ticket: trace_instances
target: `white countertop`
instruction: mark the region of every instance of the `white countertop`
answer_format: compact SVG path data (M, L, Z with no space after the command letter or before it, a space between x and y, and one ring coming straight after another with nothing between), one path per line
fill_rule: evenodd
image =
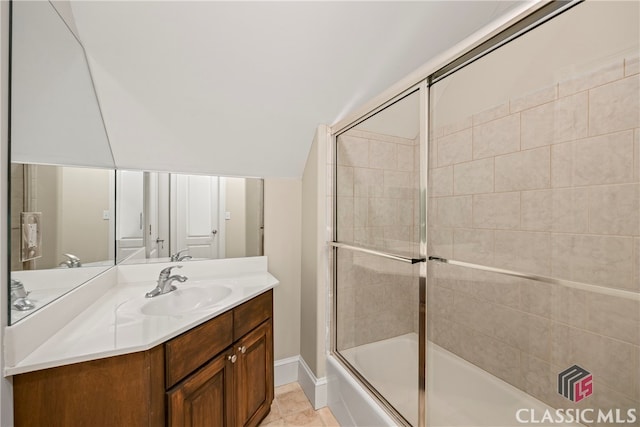
M179 315L144 315L139 310L140 305L155 299L145 299L144 294L156 286L156 281L130 282L113 286L84 310L32 352L14 365L5 367L5 375L11 375L107 357L147 350L172 338L278 285L278 280L267 272L256 272L244 273L191 279L184 283L176 283L179 291L197 287L222 286L230 288L230 294L216 304ZM172 294L166 294L155 298L166 298Z

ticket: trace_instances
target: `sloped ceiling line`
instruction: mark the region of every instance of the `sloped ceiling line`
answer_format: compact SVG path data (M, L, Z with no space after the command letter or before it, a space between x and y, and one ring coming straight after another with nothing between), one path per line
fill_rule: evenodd
M315 129L320 123L332 123L340 115L364 103L428 61L516 6L518 1L338 2L176 2L172 1L108 2L71 1L70 12L88 56L117 167L263 177L301 177Z

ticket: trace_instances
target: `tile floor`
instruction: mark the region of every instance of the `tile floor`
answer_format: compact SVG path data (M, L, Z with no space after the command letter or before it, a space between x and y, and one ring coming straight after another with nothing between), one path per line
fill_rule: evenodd
M259 426L283 426L290 427L297 426L324 427L338 427L340 426L327 406L315 411L298 383L291 383L275 388L275 398L272 404L271 411Z

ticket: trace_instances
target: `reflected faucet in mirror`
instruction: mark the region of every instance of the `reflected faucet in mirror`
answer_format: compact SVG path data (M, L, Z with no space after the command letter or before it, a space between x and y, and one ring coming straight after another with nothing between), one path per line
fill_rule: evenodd
M35 308L35 304L27 298L27 297L30 292L26 291L22 282L11 278L11 290L10 288L11 296L11 306L15 309L21 311L27 311Z
M170 259L172 262L189 260L193 257L189 255L180 255L184 252L186 252L190 249L186 248L181 250L176 253L171 255Z
M178 288L172 284L175 280L181 283L183 283L189 279L185 276L177 275L170 276L172 268L182 268L181 264L165 268L160 272L156 287L151 291L145 294L145 298L151 298L171 292Z
M65 253L64 256L68 258L67 260L60 263L59 266L65 266L69 268L74 268L81 267L82 265L79 257L69 253Z

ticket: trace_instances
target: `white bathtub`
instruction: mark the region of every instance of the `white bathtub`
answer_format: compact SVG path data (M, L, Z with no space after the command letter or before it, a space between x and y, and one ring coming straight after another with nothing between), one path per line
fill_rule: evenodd
M427 427L444 427L519 426L515 413L522 408L533 409L537 414L553 408L429 341L427 353ZM341 351L342 355L383 395L413 424L417 425L418 404L417 397L417 334L413 333ZM334 358L330 357L328 365L328 404L342 426L392 426L396 424L368 393L364 391L343 366ZM536 426L582 426L579 424L554 424L536 423Z

